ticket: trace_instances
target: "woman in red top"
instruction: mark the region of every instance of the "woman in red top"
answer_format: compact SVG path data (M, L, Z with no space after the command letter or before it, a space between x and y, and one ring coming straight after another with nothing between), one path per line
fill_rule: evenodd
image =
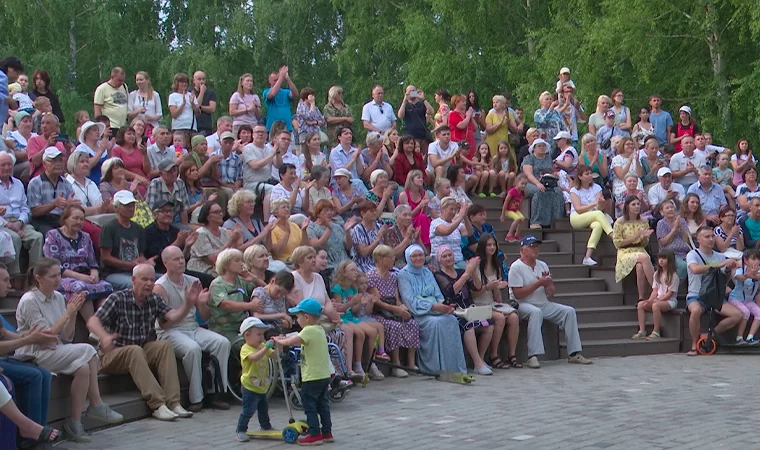
M700 132L699 128L691 118L692 112L691 108L685 104L679 110L679 120L671 131L670 142L675 145L676 152L680 152L682 150L681 141L685 135L694 136Z
M451 138L452 142L459 143L463 141L467 142L468 146L467 150L463 153L468 159L472 159L475 151L475 135L476 125L473 116L474 112L472 107L466 109L466 97L462 95L456 95L452 97L452 102L454 109L449 113L448 124L451 130ZM460 148L463 146L460 143Z
M430 244L430 239L429 232L431 221L428 206L430 198L427 190L424 185L425 179L422 171L418 170L410 171L404 186L404 190L399 195L399 205L408 205L412 211L413 223L414 227L420 230L420 237L424 245L429 248Z
M400 151L398 155L394 154L395 158L393 161L393 180L400 186L404 186L407 180L408 173L413 170L419 170L424 172L426 168L423 158L420 152L415 150L415 141L412 136L406 135L399 139L396 144Z
M145 145L138 143L134 128L121 127L117 133L116 138L116 145L112 150L111 157L117 157L122 160L127 171L126 179L130 181L137 179L141 182L138 189L142 195L146 194L148 184L150 180L146 174L150 172L151 168Z

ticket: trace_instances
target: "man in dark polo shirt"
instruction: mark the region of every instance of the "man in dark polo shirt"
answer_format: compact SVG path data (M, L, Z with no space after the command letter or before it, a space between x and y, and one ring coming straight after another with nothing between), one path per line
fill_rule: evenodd
M193 92L199 101L200 108L200 112L196 114L197 131L204 136L212 135L213 129L212 116L216 110L217 104L215 91L206 85L206 76L204 72L200 71L196 71L193 75Z

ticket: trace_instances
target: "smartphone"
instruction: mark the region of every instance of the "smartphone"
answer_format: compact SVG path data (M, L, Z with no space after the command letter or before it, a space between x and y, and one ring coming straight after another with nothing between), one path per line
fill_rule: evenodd
M65 134L58 134L55 140L57 142L69 142L69 136Z

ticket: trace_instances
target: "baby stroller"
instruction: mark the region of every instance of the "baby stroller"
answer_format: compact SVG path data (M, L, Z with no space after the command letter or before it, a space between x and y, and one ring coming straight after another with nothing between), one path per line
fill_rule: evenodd
M283 370L285 375L287 393L283 392L295 409L302 410L303 406L300 396L301 374L300 370L301 356L301 347L293 347L287 352L283 352L282 359ZM349 393L354 384L349 384L345 385L341 383L341 377L336 376L328 387L328 398L330 402L337 403L343 401ZM339 362L345 373L345 363L342 357L339 346L333 343L328 343L328 348L331 359L338 358Z

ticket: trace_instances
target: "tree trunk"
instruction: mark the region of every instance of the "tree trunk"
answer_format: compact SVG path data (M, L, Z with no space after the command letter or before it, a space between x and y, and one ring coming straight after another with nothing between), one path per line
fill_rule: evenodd
M526 24L525 24L527 39L527 44L528 52L532 60L536 58L535 43L531 34L532 29L531 24L531 0L525 0L526 18Z
M73 92L75 91L75 87L77 75L76 71L77 51L77 43L75 31L75 17L74 15L70 18L69 27L69 63L68 84L69 91Z
M723 55L721 51L720 38L718 30L716 13L710 4L706 9L706 18L708 29L707 43L710 53L713 74L716 82L716 86L717 106L723 134L730 130L731 122L731 113L729 99L728 84L723 66Z

